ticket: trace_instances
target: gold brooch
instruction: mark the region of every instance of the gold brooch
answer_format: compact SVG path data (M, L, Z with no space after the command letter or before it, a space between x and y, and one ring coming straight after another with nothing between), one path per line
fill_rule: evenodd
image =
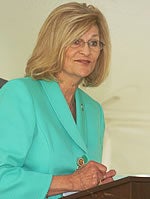
M88 162L88 158L84 155L83 156L77 159L77 167L78 169L82 167L82 166Z

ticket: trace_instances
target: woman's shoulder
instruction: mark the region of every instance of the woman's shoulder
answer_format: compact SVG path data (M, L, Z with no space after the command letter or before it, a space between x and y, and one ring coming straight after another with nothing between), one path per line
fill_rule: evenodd
M28 84L34 84L32 83L36 81L29 77L23 77L21 78L17 78L8 80L4 86L8 86L12 87L10 86L21 85L19 86L23 85L21 86Z
M25 97L26 95L26 97L31 95L31 93L35 91L36 93L38 86L39 88L39 84L38 81L31 79L33 78L26 77L24 78L19 78L8 80L3 86L0 90L0 96L11 96L11 99L14 95L15 98L20 96Z
M3 84L2 90L9 90L13 89L13 91L21 90L20 91L20 92L28 88L28 87L31 88L29 87L33 88L34 86L34 85L38 84L37 81L32 79L33 78L27 77L22 77L24 78L19 78L8 80L5 84L4 86Z

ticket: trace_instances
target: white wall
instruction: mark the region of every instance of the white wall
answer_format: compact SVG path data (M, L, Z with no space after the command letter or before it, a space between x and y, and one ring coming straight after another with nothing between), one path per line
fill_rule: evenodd
M104 85L104 89L100 88L94 90L87 90L90 94L94 95L96 99L103 100L103 96L122 88L135 85L139 87L144 91L146 87L146 96L147 94L147 88L149 85L150 61L149 57L150 47L149 43L150 27L150 20L149 22L150 14L149 10L150 4L150 0L139 1L141 0L106 0L93 0L85 2L94 4L100 8L106 16L110 29L112 41L112 51L111 74L108 81ZM44 20L52 9L61 3L61 0L57 1L47 0L40 1L36 0L15 0L11 1L7 0L0 0L0 66L0 76L9 79L25 75L24 74L24 68L34 46L40 28ZM69 2L64 0L63 2ZM78 2L84 2L83 0Z
M130 121L131 112L133 116L133 120L137 121L137 117L141 116L145 121L145 113L146 115L146 121L150 123L150 94L149 90L150 80L149 76L150 72L150 61L149 57L150 47L150 41L149 37L150 33L150 11L149 13L150 4L150 0L97 0L86 0L86 3L91 3L99 7L103 12L107 19L110 29L112 44L112 50L111 73L109 77L102 87L94 89L86 89L87 92L100 102L102 102L105 112L107 126L111 134L115 135L112 126L112 122L118 122L118 118L125 114L125 121ZM37 0L0 0L0 77L8 79L19 77L24 75L24 68L34 46L40 28L44 20L52 9L63 2L70 2L63 0L41 0L43 1ZM128 127L133 126L128 123L123 123L121 127ZM140 127L141 131L146 125L142 123ZM148 126L146 133L150 133L150 129ZM120 127L117 131L117 132L121 133ZM130 132L130 129L128 128L126 132ZM117 140L118 136L113 140Z

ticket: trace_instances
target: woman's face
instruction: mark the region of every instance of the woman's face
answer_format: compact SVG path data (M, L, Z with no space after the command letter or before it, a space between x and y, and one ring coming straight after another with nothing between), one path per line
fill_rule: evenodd
M72 45L68 47L66 51L65 56L64 64L62 73L64 78L66 79L67 78L74 80L76 82L80 81L83 78L87 76L94 70L100 51L99 47L96 47L97 43L100 39L99 36L99 32L97 26L92 26L82 37L78 38L75 41Z

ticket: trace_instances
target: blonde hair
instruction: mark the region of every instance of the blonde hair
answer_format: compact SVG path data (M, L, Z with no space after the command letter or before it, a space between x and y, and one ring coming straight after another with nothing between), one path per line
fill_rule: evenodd
M30 76L35 79L57 80L57 74L62 70L63 66L65 53L67 48L71 43L75 39L80 37L92 27L90 26L97 25L101 41L103 41L105 45L104 49L100 53L94 71L88 76L83 79L83 84L85 87L92 86L97 86L101 84L107 76L109 71L110 53L111 44L110 43L109 31L107 23L105 18L100 10L91 5L86 5L86 3L81 3L73 2L64 4L54 9L50 14L44 23L39 33L37 43L33 51L31 58L28 60L26 70L26 76Z

